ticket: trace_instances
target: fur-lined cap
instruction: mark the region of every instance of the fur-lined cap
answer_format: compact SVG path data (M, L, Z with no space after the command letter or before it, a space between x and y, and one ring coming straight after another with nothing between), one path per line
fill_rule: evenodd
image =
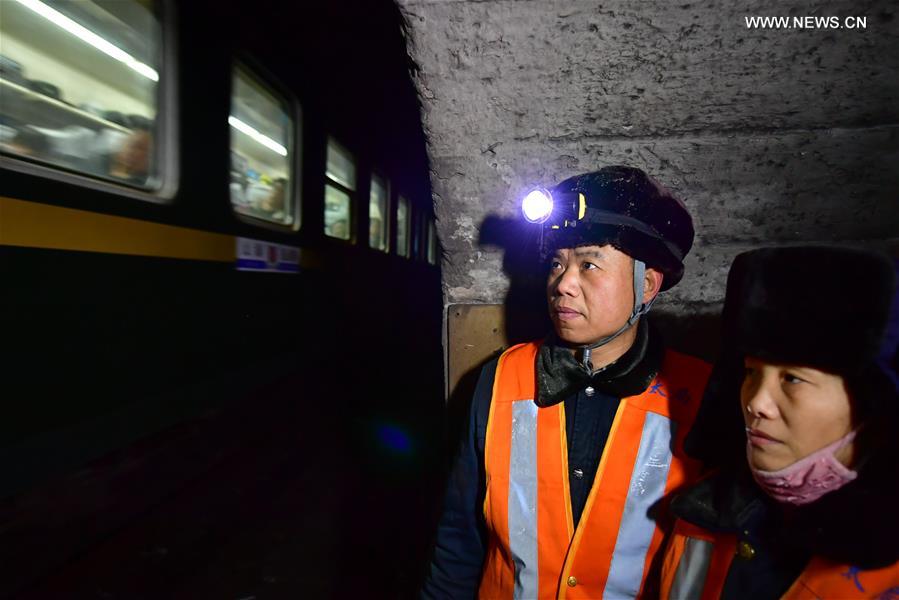
M741 254L734 260L728 279L724 313L724 345L732 345L738 353L771 361L806 365L841 374L851 374L868 365L878 356L894 291L893 267L885 256L862 250L830 247L786 247L758 249Z
M759 249L736 256L728 277L722 329L722 350L707 384L701 407L685 442L686 453L711 467L726 464L733 466L745 464L745 437L741 435L744 422L739 400L744 376L744 356L749 355L768 361L807 365L844 376L860 407L875 419L875 426L864 427L859 436L871 434L881 426L893 432L899 423L899 404L895 403L896 391L889 379L890 363L896 361L896 345L881 347L895 286L893 268L886 257L866 251L829 247L789 247ZM884 456L899 458L899 448L883 451Z
M684 270L683 261L693 244L694 230L691 217L684 204L669 191L640 169L626 166L608 166L597 171L568 178L550 190L553 195L583 195L588 215L584 220L575 219L563 210L544 223L544 243L541 249L544 257L556 249L574 247L584 244L610 244L625 253L664 273L662 291L669 289L682 278ZM569 218L577 223L577 227L567 227L562 223Z

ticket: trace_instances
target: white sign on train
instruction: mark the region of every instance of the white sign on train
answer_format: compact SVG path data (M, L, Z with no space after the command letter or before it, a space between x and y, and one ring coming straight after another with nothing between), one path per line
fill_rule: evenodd
M248 271L284 273L298 273L300 269L300 248L247 238L237 237L236 242L236 270Z

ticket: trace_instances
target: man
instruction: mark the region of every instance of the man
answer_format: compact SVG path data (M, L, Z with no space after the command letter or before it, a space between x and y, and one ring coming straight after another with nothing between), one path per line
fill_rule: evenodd
M150 164L152 153L152 136L149 129L137 128L126 138L120 150L112 157L109 172L109 176L131 183L139 185L146 185L150 172Z
M425 598L626 598L646 594L647 575L656 569L664 534L663 515L672 490L696 477L700 465L684 456L682 445L701 397L709 369L704 362L668 350L643 318L659 292L673 287L683 276L683 259L693 244L693 223L683 204L639 169L617 166L570 178L543 194L543 203L553 211L543 224L541 252L548 260L547 301L555 332L547 340L512 347L483 369L472 404L470 426L450 478L430 573L421 594Z

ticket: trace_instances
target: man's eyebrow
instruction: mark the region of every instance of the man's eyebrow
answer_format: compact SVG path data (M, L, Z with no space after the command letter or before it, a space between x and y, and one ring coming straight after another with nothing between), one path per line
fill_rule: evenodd
M602 252L598 250L575 250L575 256L579 257L589 256L601 259L605 258Z

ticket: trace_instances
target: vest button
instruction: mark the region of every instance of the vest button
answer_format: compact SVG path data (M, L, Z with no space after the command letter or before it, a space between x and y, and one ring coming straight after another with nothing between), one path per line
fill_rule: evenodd
M750 560L755 557L756 551L752 545L745 541L741 541L738 545L737 549L737 553L739 557L745 560Z
M578 584L576 577L572 576L570 576L567 580L567 585L570 587L574 587Z
M596 390L592 387L589 386L584 389L585 393L588 397L592 397L594 395L595 391Z

